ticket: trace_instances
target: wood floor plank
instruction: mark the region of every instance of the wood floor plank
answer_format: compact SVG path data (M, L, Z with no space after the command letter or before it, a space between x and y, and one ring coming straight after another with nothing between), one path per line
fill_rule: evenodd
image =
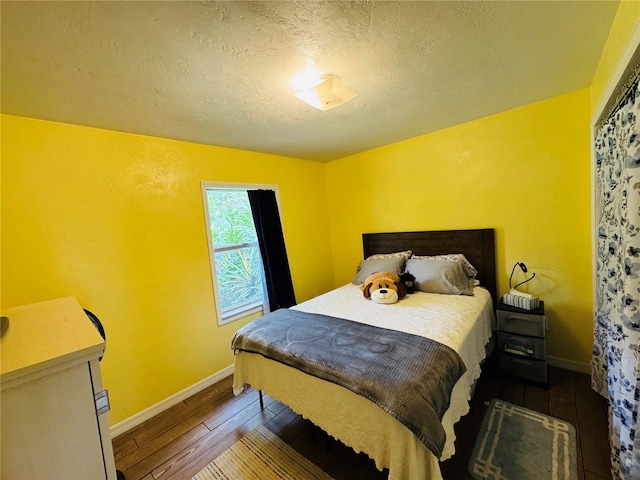
M525 385L523 405L524 407L546 415L549 415L549 389L535 384Z
M335 441L329 456L325 462L321 467L330 477L336 480L346 480L352 477L352 472L357 461L365 464L363 471L356 474L359 475L366 473L379 480L388 478L388 470L379 471L375 466L374 461L363 454L356 454L354 450L341 442Z
M139 446L143 446L148 442L155 439L165 432L173 429L188 420L193 414L194 410L188 407L187 402L180 402L179 408L172 408L170 418L163 418L161 422L157 419L150 421L145 429L138 433L135 437L135 441ZM195 424L191 423L188 429Z
M603 400L601 396L591 388L589 375L572 372L571 376L574 386L576 401L576 408L578 416L578 434L580 441L580 446L583 457L584 470L600 476L606 477L610 472L610 462L607 421L603 413L602 404Z
M141 434L137 437L146 439L139 448L122 457L119 461L122 470L128 470L139 462L141 458L148 457L158 458L158 455L164 455L168 451L164 448L179 439L189 438L201 426L209 430L215 428L214 423L210 429L205 422L214 418L218 425L227 420L243 410L249 405L257 401L243 395L237 397L227 397L217 404L213 401L210 407L215 407L215 414L211 416L209 410L186 410L180 412L181 421L162 431L171 422L155 422L150 425L150 431L156 435L147 441L148 434ZM154 454L160 450L161 454Z
M136 450L138 446L133 438L132 438L125 442L119 442L116 446L115 442L113 445L114 459L117 461L132 452Z
M311 428L311 423L307 420L303 419L301 416L297 415L295 419L281 429L278 435L282 440L289 444L293 443L301 434Z
M320 466L333 480L346 480L351 471L351 468L355 452L349 447L340 442L336 442L336 444L333 448L330 455L324 463Z
M287 407L266 424L264 425L273 433L281 438L280 432L284 430L290 423L299 419L300 418L297 414Z
M125 441L129 438L134 438L139 447L151 440L156 438L164 432L191 417L200 409L200 406L206 403L215 405L226 399L230 399L233 397L231 389L232 380L232 376L229 376L186 399L164 411L162 415L157 416L145 422L126 434L118 438L119 441ZM193 427L193 423L188 428Z
M585 480L608 480L612 477L609 476L605 478L598 475L594 474L590 472L585 472Z
M156 458L160 455L164 455L178 444L178 445L188 439L201 436L207 433L209 429L194 417L192 416L164 431L152 440L144 443L142 446L119 459L118 462L122 470L128 470L141 461L141 459ZM171 448L168 451L166 447Z
M570 372L559 368L549 367L549 377L550 381L549 392L549 415L571 423L574 427L578 428L577 419L577 413L575 405L575 396Z
M248 393L245 393L236 397L232 397L219 406L213 413L205 418L200 417L201 421L211 430L214 430L218 426L229 418L235 415L251 405L255 406L259 406L259 401L257 395L252 395Z
M222 379L218 382L184 400L187 405L192 408L201 405L210 403L211 401L215 401L222 395L233 394L232 386L233 382L233 376L231 375Z
M159 448L154 449L146 446L141 447L139 455L130 457L129 462L125 463L127 457L118 462L118 468L123 471L127 480L137 480L153 472L157 465L167 458L172 458L177 455L185 449L210 433L206 426L200 423L180 436L176 438L170 443L166 443ZM144 450L149 448L149 454Z
M282 412L288 408L287 406L278 401L275 400L269 404L268 408L277 415ZM265 398L267 397L265 394Z
M183 480L191 477L207 465L234 443L258 426L266 423L273 417L273 413L267 409L261 410L258 404L257 409L253 406L248 409L252 411L241 413L218 427L178 454L152 471L155 480Z
M146 421L134 427L125 433L118 436L113 442L115 449L122 443L125 443L132 439L135 441L136 437L150 435L150 431L156 433L163 431L180 422L184 416L183 414L188 411L188 407L186 403L182 401L165 410L161 413ZM139 445L141 443L135 442Z
M303 432L291 445L296 451L316 465L321 465L325 463L329 457L331 452L327 449L326 434L319 429L319 428L312 425L309 429ZM317 437L312 434L317 428L318 433Z
M524 402L524 391L525 387L524 384L510 377L508 377L503 380L500 392L499 398L507 402L511 403L515 405L522 406Z

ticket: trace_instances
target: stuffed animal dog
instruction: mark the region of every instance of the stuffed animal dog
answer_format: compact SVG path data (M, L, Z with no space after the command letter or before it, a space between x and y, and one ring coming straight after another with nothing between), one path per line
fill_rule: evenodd
M361 287L364 297L370 299L375 303L390 304L394 303L406 295L406 288L400 281L399 277L395 274L391 272L378 272L369 276Z

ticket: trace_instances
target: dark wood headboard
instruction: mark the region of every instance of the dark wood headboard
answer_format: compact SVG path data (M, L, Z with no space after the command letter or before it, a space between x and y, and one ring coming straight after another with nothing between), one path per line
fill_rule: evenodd
M495 303L497 302L497 287L495 241L494 229L473 229L471 230L458 230L407 232L369 233L363 234L363 244L364 258L376 253L389 253L407 250L411 250L415 255L434 255L456 253L463 253L468 260L478 271L477 278L482 286L489 290Z

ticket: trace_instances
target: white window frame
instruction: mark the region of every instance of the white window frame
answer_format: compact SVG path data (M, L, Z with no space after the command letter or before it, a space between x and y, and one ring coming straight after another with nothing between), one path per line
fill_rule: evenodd
M216 270L215 253L224 250L230 250L250 246L253 244L248 244L228 245L217 250L213 244L211 220L209 216L207 191L210 189L249 190L271 190L275 191L278 208L280 212L280 201L278 185L238 183L212 182L203 181L201 184L206 230L207 240L212 278L212 284L216 307L218 326L221 326L257 313L265 314L269 312L269 304L267 296L266 287L263 283L263 288L266 295L262 304L251 303L247 305L236 308L227 312L222 312L220 297L220 287L218 283ZM263 281L264 283L264 269L263 271Z

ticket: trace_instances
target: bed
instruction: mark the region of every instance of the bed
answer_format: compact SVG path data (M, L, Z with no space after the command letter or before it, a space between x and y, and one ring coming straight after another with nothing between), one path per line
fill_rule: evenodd
M479 285L473 287L473 295L445 295L434 293L415 292L392 305L380 305L364 299L358 285L348 284L291 308L302 314L322 314L432 339L456 351L467 370L453 384L449 405L440 422L446 438L438 456L403 423L371 401L349 389L260 354L236 349L234 377L234 393L239 394L248 386L265 392L356 451L366 453L380 470L389 468L389 479L442 479L439 462L454 455L454 424L469 411L469 403L475 383L480 375L482 363L489 352L494 324L494 305L496 297L495 245L493 228L469 230L379 233L362 234L364 259L377 255L410 250L415 257L462 253L477 270L476 280Z

